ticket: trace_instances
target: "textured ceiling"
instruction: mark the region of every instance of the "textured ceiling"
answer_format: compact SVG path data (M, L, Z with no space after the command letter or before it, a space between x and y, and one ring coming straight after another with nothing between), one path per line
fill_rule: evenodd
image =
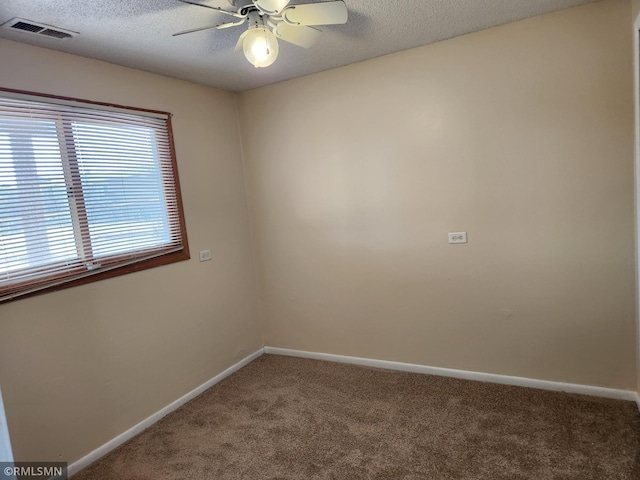
M18 17L80 33L76 37L60 40L0 27L0 37L29 44L102 60L234 91L241 91L357 62L537 15L595 1L588 0L345 0L349 11L348 24L319 27L324 33L316 45L308 50L280 41L280 56L270 68L258 69L249 64L241 53L234 53L235 42L246 27L242 26L223 30L209 30L172 38L172 33L193 28L229 21L230 17L213 10L184 4L176 0L5 0L0 2L0 24ZM227 0L200 0L212 6L231 8ZM311 0L293 0L292 4L311 3Z

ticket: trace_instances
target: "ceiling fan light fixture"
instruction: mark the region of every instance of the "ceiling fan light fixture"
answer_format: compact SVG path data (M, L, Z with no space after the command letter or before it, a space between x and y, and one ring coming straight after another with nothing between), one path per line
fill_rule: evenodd
M193 0L179 0L180 2L213 10L235 18L234 21L187 30L173 34L174 36L214 29L222 30L248 23L248 29L240 35L235 47L235 52L242 50L247 60L258 69L272 65L278 57L279 51L278 39L303 48L309 48L316 42L322 32L314 27L320 25L337 25L347 23L348 11L344 0L324 0L301 4L290 5L292 0L227 0L234 7L238 9L234 11L209 5Z
M248 61L257 68L267 67L273 64L277 58L279 51L279 47L277 39L274 33L266 27L260 26L249 30L246 35L243 42L243 48L244 54Z

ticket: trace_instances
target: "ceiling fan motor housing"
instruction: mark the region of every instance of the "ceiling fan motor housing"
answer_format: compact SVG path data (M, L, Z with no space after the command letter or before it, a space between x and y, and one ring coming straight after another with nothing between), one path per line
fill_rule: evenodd
M264 28L267 26L265 20L261 14L256 10L249 12L247 17L248 21L248 30L255 28Z

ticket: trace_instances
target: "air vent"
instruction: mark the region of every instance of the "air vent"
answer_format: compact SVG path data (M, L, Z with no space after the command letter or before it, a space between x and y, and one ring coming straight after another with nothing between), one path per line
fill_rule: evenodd
M43 35L55 38L62 39L71 37L74 36L70 34L59 30L47 29L46 29L39 32L37 32L41 35Z
M4 28L12 29L43 36L60 39L70 38L78 34L78 33L36 22L19 18L13 18L13 19L1 25Z
M37 33L43 30L44 28L36 25L34 24L28 23L21 21L17 21L19 22L14 23L10 28L26 31L33 33Z

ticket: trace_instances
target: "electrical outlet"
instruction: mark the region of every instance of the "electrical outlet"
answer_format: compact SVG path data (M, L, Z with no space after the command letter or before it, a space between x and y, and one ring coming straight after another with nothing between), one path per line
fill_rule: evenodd
M449 233L448 234L448 243L451 244L466 244L467 242L467 232L451 232Z
M202 262L207 261L212 259L212 255L210 250L207 249L199 252L199 256L200 262Z

